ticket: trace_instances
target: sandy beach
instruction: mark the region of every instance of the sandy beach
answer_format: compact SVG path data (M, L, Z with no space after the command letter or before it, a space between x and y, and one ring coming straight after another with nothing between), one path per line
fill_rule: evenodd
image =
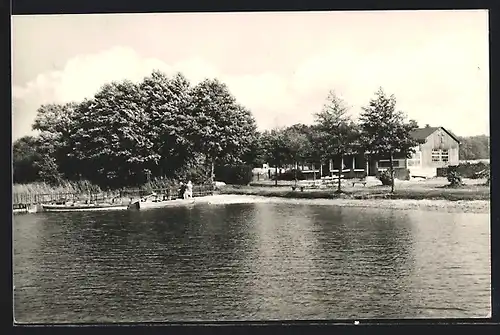
M223 204L258 203L290 203L295 204L326 205L352 207L379 208L401 210L419 210L468 213L481 213L486 214L490 213L490 201L484 200L462 201L434 200L385 199L365 199L361 200L353 199L301 199L274 197L243 195L220 194L211 196L196 198L196 203L205 203L214 205Z

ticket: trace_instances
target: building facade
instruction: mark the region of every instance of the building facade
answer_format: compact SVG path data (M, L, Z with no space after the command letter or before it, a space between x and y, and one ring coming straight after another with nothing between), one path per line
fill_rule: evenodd
M413 138L423 143L414 148L415 152L410 158L402 157L394 157L393 162L396 178L403 179L410 177L423 177L428 178L437 176L437 169L459 164L459 147L460 143L458 139L454 134L443 127L428 127L414 129L412 133ZM341 174L345 177L375 176L380 172L390 169L390 162L389 158L378 158L360 153L360 154L345 156L341 159L336 156L320 166L316 166L317 177L337 177L339 174L339 166L342 162L343 168ZM306 166L305 171L313 172L312 166ZM312 174L308 173L308 179L313 176Z
M421 177L436 177L437 169L459 164L459 147L460 143L458 138L451 132L443 127L427 127L416 129L411 135L416 139L424 142L415 148L415 152L412 157L406 160L406 167L410 172L410 176Z

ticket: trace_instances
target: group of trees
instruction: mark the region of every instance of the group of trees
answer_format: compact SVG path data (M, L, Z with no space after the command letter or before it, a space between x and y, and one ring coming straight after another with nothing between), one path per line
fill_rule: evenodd
M349 109L345 102L332 91L330 91L323 109L315 114L315 122L311 125L298 124L287 128L264 131L260 136L260 151L263 155L262 160L266 160L271 166L281 166L285 164L296 164L300 162L306 162L312 164L319 164L333 157L338 157L339 171L343 170L342 161L343 156L360 152L377 157L386 157L391 161L390 168L392 184L391 190L394 191L394 178L393 157L402 155L409 156L414 152L413 148L419 144L411 135L412 130L418 127L417 123L413 120L407 121L404 113L396 109L396 98L392 95L388 95L380 88L364 109L356 123L349 114ZM338 191L341 191L341 182L339 177L338 182Z
M214 166L259 165L266 162L275 167L302 162L317 164L332 158L358 152L387 157L392 161L394 155L410 155L416 143L409 134L417 126L415 121L406 122L404 113L396 110L395 96L389 96L380 88L366 106L356 122L349 116L349 109L343 100L331 91L322 110L315 115L315 123L311 125L296 124L290 127L258 132L254 119L249 110L237 103L225 84L215 79L207 79L193 87L181 73L170 78L157 70L138 84L127 81L107 83L91 98L81 102L41 105L32 128L39 131L38 137L25 136L14 143L14 182L22 183L40 180L53 183L63 180L88 180L101 186L113 188L141 184L150 178L181 179L191 178L201 182L213 179Z
M33 129L40 131L38 137L23 137L14 143L14 181L22 183L40 180L55 183L63 179L70 180L85 179L105 187L120 187L140 184L153 177L171 179L210 178L214 164L244 164L257 134L255 121L249 110L238 104L225 85L215 79L207 79L193 87L181 73L171 77L156 71L137 84L129 81L113 82L105 85L90 99L77 103L43 105L38 110Z
M486 159L490 158L490 149L489 136L483 135L478 136L464 137L459 137L460 142L459 153L459 160L469 160Z

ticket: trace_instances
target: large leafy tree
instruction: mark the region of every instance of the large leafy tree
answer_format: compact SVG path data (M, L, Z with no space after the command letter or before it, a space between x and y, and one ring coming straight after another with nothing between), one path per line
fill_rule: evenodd
M32 128L39 132L37 151L44 158L39 163L42 167L42 173L46 179L50 179L56 181L62 177L73 179L77 177L78 167L75 160L71 158L72 147L71 136L74 132L76 128L74 121L78 106L78 104L74 102L63 104L47 104L43 105L37 110L37 114L34 122Z
M256 126L255 121L249 110L238 104L226 85L215 79L206 79L191 89L190 116L184 124L189 135L188 137L193 144L196 151L205 154L206 162L210 167L210 178L213 182L215 164L237 164L242 163L242 158L247 154L256 134Z
M33 182L40 178L40 168L38 163L41 161L42 157L40 154L38 149L39 143L35 137L31 136L24 136L13 143L12 153L13 155L13 179L14 183L26 183Z
M122 180L128 183L140 183L144 177L143 173L146 168L152 165L156 165L160 157L154 150L154 146L148 125L150 120L144 109L144 105L138 85L128 81L105 84L92 100L85 101L79 106L78 111L75 115L75 124L77 128L72 137L74 145L76 158L83 162L90 178L104 183L109 180Z
M263 151L267 161L271 166L275 166L275 184L277 187L277 182L278 168L282 166L285 163L289 161L289 152L287 146L287 140L284 129L275 128L269 131L267 130L262 133L261 140Z
M368 106L364 107L360 117L360 126L363 135L362 138L363 147L373 155L380 157L389 157L390 163L391 185L391 192L394 192L394 168L393 161L395 155L403 155L410 158L414 152L414 148L420 143L412 137L411 132L418 126L414 120L406 121L406 115L402 112L396 110L396 99L394 95L388 96L381 87L375 94L375 98L371 99Z
M320 112L315 115L318 134L318 144L323 154L322 157L339 157L339 170L338 187L337 191L341 193L341 176L343 168L343 159L345 155L354 153L357 150L358 130L348 113L348 107L342 99L336 95L335 91L330 91L327 98L327 101Z
M264 150L262 139L262 133L258 132L255 132L254 136L252 136L248 149L242 158L243 162L244 163L253 167L260 167L267 162Z
M150 168L154 176L173 177L177 171L185 167L194 160L194 145L189 141L186 127L193 123L192 114L188 112L190 100L190 83L180 72L171 78L158 71L154 71L150 76L146 77L139 86L141 92L144 111L149 121L145 125L145 132L152 144L152 151L160 156L159 159L150 160Z
M40 145L36 151L43 157L37 163L39 168L38 175L47 178L52 172L54 179L60 178L60 171L67 178L86 178L101 185L119 187L143 182L146 175L174 178L187 178L191 170L198 170L201 165L211 166L212 176L214 163L227 164L255 163L264 159L254 119L249 110L238 104L225 85L217 80L206 80L192 88L180 73L170 78L157 70L138 84L129 81L113 82L105 85L91 98L78 103L44 105L40 107L33 128L40 132Z
M314 124L312 125L302 126L301 130L306 137L308 145L302 148L304 149L302 154L305 162L312 164L313 170L313 180L316 176L315 170L318 163L321 164L322 161L327 158L324 154L320 144L322 139L322 134L319 129L318 125Z
M297 183L297 164L304 161L308 158L310 145L309 138L307 135L307 126L301 124L297 124L284 129L284 134L286 154L287 163L295 164L294 175L295 183Z

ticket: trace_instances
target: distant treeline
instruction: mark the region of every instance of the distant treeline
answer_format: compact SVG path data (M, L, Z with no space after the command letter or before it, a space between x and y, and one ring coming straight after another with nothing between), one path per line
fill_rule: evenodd
M16 141L13 146L14 183L44 182L54 185L67 181L85 180L104 189L112 189L141 185L152 180L171 182L190 179L197 184L213 181L215 171L218 180L244 183L251 175L251 167L267 163L279 167L300 162L316 164L355 152L368 152L372 155L385 157L408 156L417 143L409 133L418 126L414 120L407 121L404 113L396 110L396 98L392 95L388 95L380 88L367 103L356 122L348 114L348 105L331 90L322 109L315 114L315 123L311 125L297 124L289 127L260 132L250 111L238 103L225 84L215 79L207 79L194 86L180 73L170 78L157 70L137 84L129 81L112 82L105 85L91 98L80 102L41 105L32 127L40 133L36 136L26 136Z
M478 135L480 136L459 137L460 142L459 151L459 160L469 160L486 159L490 158L490 141L489 136L483 135Z

